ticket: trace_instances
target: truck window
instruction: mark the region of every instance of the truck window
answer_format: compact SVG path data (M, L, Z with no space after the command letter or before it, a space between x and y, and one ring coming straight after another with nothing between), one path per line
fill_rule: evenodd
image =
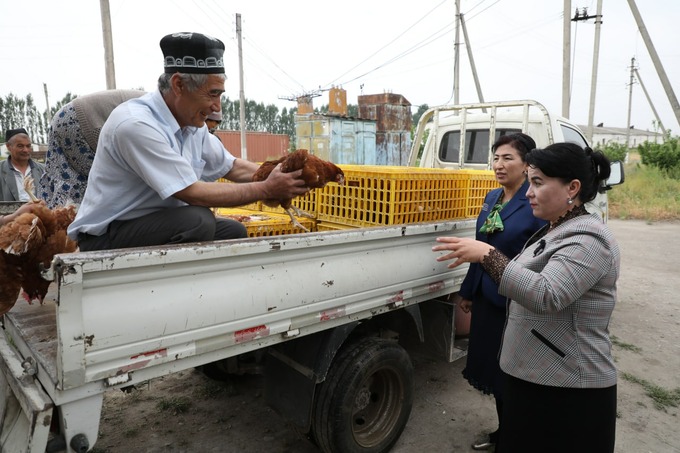
M445 133L440 144L439 159L446 162L459 163L459 155L460 135L459 131L453 131Z
M463 164L469 163L474 164L487 164L489 161L489 152L490 148L489 137L489 129L481 130L467 130L465 139L466 141L466 149ZM440 160L446 162L459 163L460 130L450 131L445 133L440 144L439 155ZM500 136L512 133L521 132L519 129L497 129L495 135L497 140Z
M565 143L566 142L574 143L584 148L588 145L586 139L582 136L580 132L564 124L560 124Z
M489 160L489 130L471 130L466 132L467 151L465 157L464 163L486 164Z

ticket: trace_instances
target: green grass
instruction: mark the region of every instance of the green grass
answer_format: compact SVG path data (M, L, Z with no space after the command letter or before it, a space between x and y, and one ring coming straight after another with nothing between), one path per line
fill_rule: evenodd
M190 406L190 402L186 398L178 397L173 397L168 399L162 398L157 404L157 408L162 411L170 412L174 415L177 415L186 412Z
M124 431L123 434L126 437L134 437L138 435L140 431L141 430L137 427L132 427L134 428L129 428Z
M667 389L651 383L643 379L637 377L629 373L624 372L620 376L625 380L640 385L645 390L645 394L652 399L656 408L660 410L665 410L670 407L678 407L680 404L680 388L676 388L672 390Z
M657 168L643 165L631 158L632 163L625 165L625 182L615 187L608 192L609 200L609 217L615 219L632 219L645 220L649 222L658 221L671 221L680 220L680 180L670 178Z
M632 344L622 342L622 341L618 339L618 337L612 335L611 338L612 344L623 350L626 350L637 353L641 353L642 349L639 347Z
M229 385L223 382L210 381L203 384L205 385L198 386L193 390L193 394L199 398L204 399L213 399L219 395L224 393L228 393L228 389Z

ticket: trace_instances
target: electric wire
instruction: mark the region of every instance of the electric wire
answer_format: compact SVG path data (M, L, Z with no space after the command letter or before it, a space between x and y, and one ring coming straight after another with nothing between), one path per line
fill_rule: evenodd
M344 73L337 77L332 81L325 85L326 87L330 86L343 77L367 61L384 49L386 48L403 36L410 30L420 23L427 17L435 10L437 9L443 4L447 2L447 0L443 0L424 15L417 21L389 42L380 48L360 62L348 70Z

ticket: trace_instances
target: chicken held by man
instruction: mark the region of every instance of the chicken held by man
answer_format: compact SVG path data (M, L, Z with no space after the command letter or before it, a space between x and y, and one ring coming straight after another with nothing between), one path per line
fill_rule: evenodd
M264 161L252 177L252 181L264 181L276 166L281 164L281 171L287 173L302 170L301 178L305 181L306 185L310 190L321 188L330 182L334 182L344 186L345 181L342 169L332 163L319 158L311 154L306 149L299 149L276 160ZM264 204L270 207L276 207L281 206L289 216L293 225L305 231L310 231L294 217L299 216L314 218L314 216L300 209L292 203L292 199L288 198L272 199L263 200Z

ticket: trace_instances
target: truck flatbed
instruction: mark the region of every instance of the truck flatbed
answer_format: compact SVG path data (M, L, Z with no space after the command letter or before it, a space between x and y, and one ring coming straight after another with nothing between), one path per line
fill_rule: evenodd
M23 428L5 434L25 451L43 451L47 435L36 435L36 419L48 420L53 406L57 406L66 439L84 439L84 445L90 445L97 437L103 394L107 389L124 387L192 367L196 367L340 327L350 325L456 292L468 266L452 270L437 262L431 250L437 236L456 234L462 236L474 235L474 220L460 220L203 243L58 255L45 276L55 278L44 304L28 304L21 298L5 318L0 344L6 364L11 364L5 373L15 394L26 393L28 387L36 396L21 404L28 420Z

